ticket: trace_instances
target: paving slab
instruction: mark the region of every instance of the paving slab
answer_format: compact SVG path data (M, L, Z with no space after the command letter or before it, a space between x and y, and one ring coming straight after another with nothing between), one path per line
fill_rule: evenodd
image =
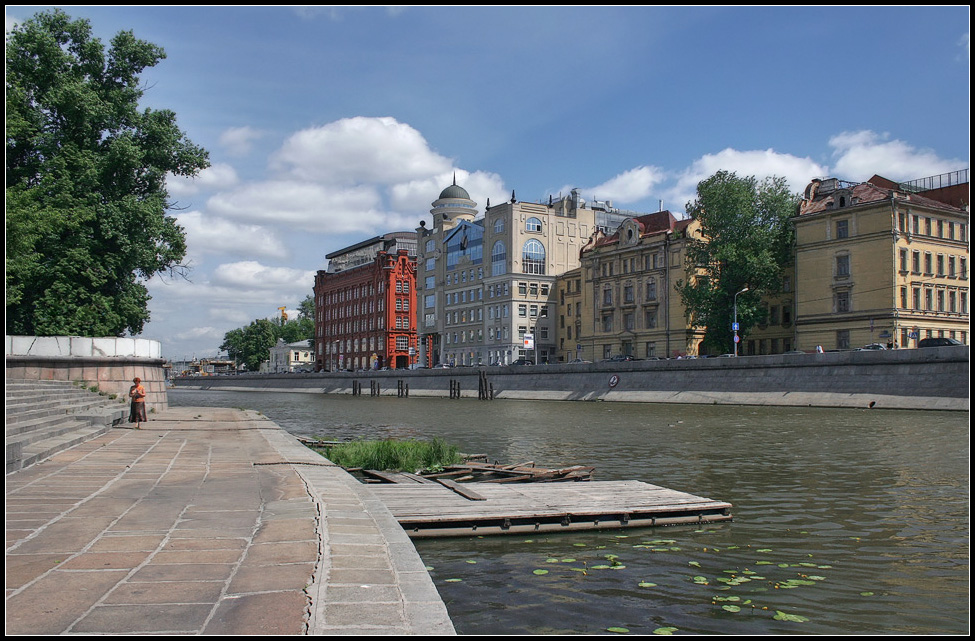
M15 634L455 634L446 609L409 538L382 503L349 474L299 443L293 436L256 412L225 408L171 408L144 424L141 430L118 428L6 477L5 633Z

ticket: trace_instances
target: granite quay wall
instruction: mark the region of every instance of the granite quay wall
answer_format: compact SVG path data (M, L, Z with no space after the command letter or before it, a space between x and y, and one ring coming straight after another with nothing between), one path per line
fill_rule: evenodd
M436 369L427 370L197 377L178 379L175 386L182 388L270 391L369 395L373 394L480 398L482 394L498 399L575 400L913 409L969 411L969 346L905 350L867 351L678 360Z
M5 356L6 366L5 375L7 380L59 380L85 383L86 387L97 386L99 391L127 398L134 377L141 378L147 393L147 412L160 412L168 409L168 401L165 370L166 361L161 356L160 342L147 339L115 338L6 336Z

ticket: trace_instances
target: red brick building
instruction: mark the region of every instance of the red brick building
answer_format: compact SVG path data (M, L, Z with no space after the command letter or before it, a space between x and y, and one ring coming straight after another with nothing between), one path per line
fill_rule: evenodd
M328 268L317 272L314 289L315 302L316 370L404 369L416 361L416 320L415 297L416 261L416 232L395 232L370 239L327 255Z

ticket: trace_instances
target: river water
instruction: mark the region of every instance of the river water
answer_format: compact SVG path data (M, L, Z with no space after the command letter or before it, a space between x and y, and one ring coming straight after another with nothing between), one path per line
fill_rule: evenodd
M533 461L542 466L592 465L598 480L639 480L733 504L734 522L703 526L679 526L526 536L472 537L415 541L460 634L722 633L727 634L961 634L969 632L969 420L968 413L762 407L373 397L283 393L170 390L170 405L240 407L257 410L294 434L328 439L441 437L470 453L484 453L506 464Z

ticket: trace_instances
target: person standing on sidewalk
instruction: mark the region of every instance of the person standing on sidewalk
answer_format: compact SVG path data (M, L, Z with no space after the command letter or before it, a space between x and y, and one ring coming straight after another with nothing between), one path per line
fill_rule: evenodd
M145 405L145 401L146 393L139 377L133 379L133 386L130 387L129 396L131 400L129 423L136 423L135 429L141 429L141 422L146 422L147 420Z

